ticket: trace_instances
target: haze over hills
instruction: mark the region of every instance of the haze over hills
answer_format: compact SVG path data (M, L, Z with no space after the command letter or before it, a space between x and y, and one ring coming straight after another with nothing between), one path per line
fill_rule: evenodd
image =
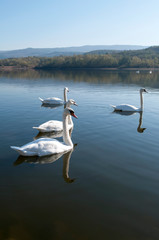
M82 54L93 51L101 50L114 51L134 50L139 50L147 48L146 46L134 45L88 45L84 46L71 47L53 48L30 48L15 50L4 51L0 51L0 59L11 58L19 58L32 56L39 57L47 57L62 56L60 55L66 56L70 56Z

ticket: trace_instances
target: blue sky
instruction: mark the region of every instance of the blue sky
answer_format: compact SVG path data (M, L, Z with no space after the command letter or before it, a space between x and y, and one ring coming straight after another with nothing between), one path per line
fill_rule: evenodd
M29 47L40 48L67 47L71 46L94 45L108 45L121 44L150 46L155 45L159 45L159 1L157 0L104 0L0 0L0 50L5 50L20 49Z

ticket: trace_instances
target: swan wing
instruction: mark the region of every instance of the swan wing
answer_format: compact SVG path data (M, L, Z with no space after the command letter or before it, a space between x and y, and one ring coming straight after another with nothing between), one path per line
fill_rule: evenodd
M42 124L38 127L32 127L35 129L39 130L41 132L51 132L56 131L54 132L59 132L63 130L63 122L61 121L55 120L52 120L48 121ZM70 130L73 126L72 122L71 124L68 124L68 129Z
M35 129L39 130L41 132L45 132L58 131L62 131L63 129L63 125L62 121L53 120L49 120L51 121L48 121L42 124L37 127L32 127Z
M43 99L39 97L39 100L43 103L44 100Z
M25 156L26 156L27 152L24 150L20 148L22 147L11 146L11 148L19 153L20 155ZM34 156L34 154L28 153L28 156Z
M38 143L38 156L43 156L55 154L64 152L70 150L71 147L66 145L62 142L57 141L59 140L54 139L42 138L44 139L40 139L40 141Z
M132 105L126 104L120 104L122 105L114 106L114 110L117 111L138 111L139 109Z

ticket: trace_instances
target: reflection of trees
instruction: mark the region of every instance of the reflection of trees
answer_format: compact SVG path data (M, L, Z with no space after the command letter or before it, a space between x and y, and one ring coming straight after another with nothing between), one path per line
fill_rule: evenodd
M141 71L139 75L138 73L137 75L135 71L115 71L107 70L109 71L103 70L91 70L93 69L87 70L82 69L80 70L32 70L14 71L6 72L8 71L0 72L0 77L3 77L22 80L23 79L39 80L48 79L46 80L54 79L62 81L69 81L71 80L75 82L82 82L97 83L102 84L107 83L111 84L112 83L122 83L120 82L127 84L139 84L145 86L155 87L159 87L158 79L159 77L159 72L152 72L154 73L150 75L148 71Z

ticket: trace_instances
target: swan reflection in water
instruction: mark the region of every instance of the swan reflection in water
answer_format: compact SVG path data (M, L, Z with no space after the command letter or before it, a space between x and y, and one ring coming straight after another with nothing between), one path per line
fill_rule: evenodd
M143 116L143 112L140 112L139 124L137 130L139 133L143 133L146 129L147 128L143 128L141 127L142 123Z
M74 148L68 152L64 153L55 154L47 156L40 157L36 156L29 157L23 156L20 155L14 163L14 167L15 166L19 165L23 163L38 164L49 164L54 162L63 156L63 177L66 183L71 183L75 181L75 178L70 178L69 175L69 170L70 160L72 153L77 145L78 144L74 144Z
M139 113L140 114L138 128L137 126L137 130L139 133L143 133L146 129L147 128L142 128L141 126L142 124L143 114L142 110L141 112L128 112L118 111L114 111L112 112L120 115L128 116L133 115Z
M39 132L33 139L35 140L39 138L58 138L63 137L63 129L62 131L58 131L57 133L57 131L49 132ZM69 132L70 138L73 130L73 129L72 127L69 131Z
M41 106L42 107L53 109L55 109L55 108L63 106L63 104L50 104L42 103Z
M60 132L46 132L42 133L44 132L39 132L33 139L35 140L39 138L59 138L63 136L63 131L58 131Z

